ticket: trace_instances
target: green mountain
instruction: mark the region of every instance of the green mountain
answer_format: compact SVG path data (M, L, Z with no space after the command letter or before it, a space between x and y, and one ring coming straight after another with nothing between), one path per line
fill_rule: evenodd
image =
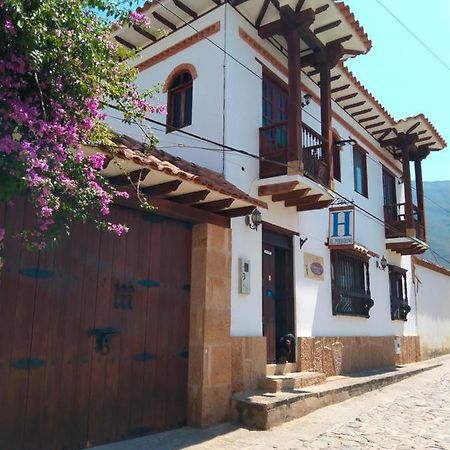
M429 250L420 256L429 261L441 265L450 269L450 181L437 181L433 182L424 182L424 188L425 204L428 239L428 243L430 247L435 253ZM442 258L436 254L442 255Z

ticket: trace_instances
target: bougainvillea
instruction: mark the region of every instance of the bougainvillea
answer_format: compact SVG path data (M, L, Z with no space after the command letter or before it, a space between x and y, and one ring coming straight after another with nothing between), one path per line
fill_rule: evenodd
M25 195L34 206L36 217L36 225L21 232L22 239L30 248L43 249L55 244L63 234L68 234L73 223L79 221L93 221L99 228L109 230L119 235L127 231L126 225L108 222L109 207L116 197L129 195L113 189L99 173L103 166L105 156L99 153L88 156L82 152L82 145L110 144L111 134L103 120L102 106L113 103L121 108L126 122L141 121L147 112L164 112L164 108L150 103L153 91L138 92L134 84L137 72L124 62L131 55L112 41L110 34L112 23L132 23L148 27L148 17L128 10L132 3L104 0L0 0L0 201L13 202L18 195ZM4 239L4 229L0 225L0 247Z

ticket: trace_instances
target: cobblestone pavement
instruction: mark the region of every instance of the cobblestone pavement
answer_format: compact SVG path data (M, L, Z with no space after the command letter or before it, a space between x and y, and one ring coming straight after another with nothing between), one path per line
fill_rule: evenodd
M450 358L445 358L442 366L409 378L400 382L329 407L323 408L311 414L268 431L251 431L228 424L202 430L188 428L146 437L126 442L100 447L96 450L144 450L156 449L160 450L193 449L197 450L216 449L232 450L293 449L393 449L398 450L421 449L441 449L450 450Z

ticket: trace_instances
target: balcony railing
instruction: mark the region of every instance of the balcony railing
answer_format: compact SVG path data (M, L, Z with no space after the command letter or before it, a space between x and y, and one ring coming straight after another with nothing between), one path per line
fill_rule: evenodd
M287 122L281 122L260 128L260 155L262 158L260 165L260 178L266 178L283 175L287 175L287 165L289 161L303 161L304 174L310 178L326 186L329 186L328 167L326 153L326 140L318 133L306 125L302 123L302 137L303 147L301 151L288 148L287 135Z
M405 203L396 203L398 204L385 205L384 207L385 225L386 223L385 232L387 238L406 237ZM423 216L422 218L422 213L417 206L413 205L413 210L414 224L416 232L416 237L424 242L426 238Z

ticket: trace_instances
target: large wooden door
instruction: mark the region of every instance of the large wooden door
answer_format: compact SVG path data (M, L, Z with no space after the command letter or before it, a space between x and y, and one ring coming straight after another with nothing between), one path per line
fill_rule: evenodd
M191 231L188 225L153 215L116 207L111 220L128 224L131 232L119 238L88 226L77 226L72 235L52 252L31 254L12 238L6 242L5 266L0 275L0 449L17 450L50 450L75 449L146 433L180 426L186 423L190 277ZM4 226L9 234L31 220L32 215L25 203L17 202L14 208L0 207L0 226Z
M263 310L263 334L266 338L267 348L267 363L276 363L277 359L277 345L281 337L287 334L295 334L293 279L292 238L263 230L263 279L262 288Z

